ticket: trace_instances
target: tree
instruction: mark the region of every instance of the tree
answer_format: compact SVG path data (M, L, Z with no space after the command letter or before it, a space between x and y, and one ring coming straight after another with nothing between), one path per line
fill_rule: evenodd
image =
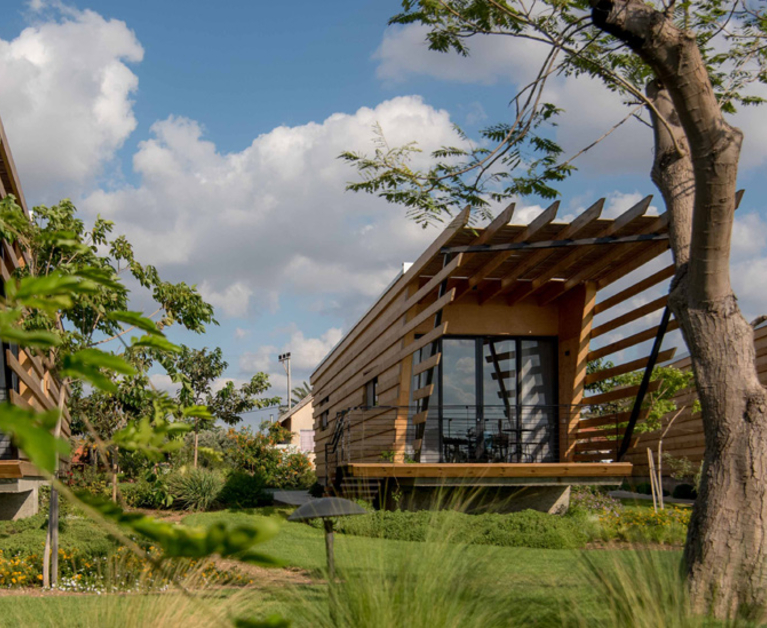
M280 397L258 398L270 388L267 374L261 372L257 373L238 389L230 379L221 388L215 390L216 383L223 375L228 366L221 349L217 348L210 351L206 348L199 350L183 346L180 353L166 366L173 380L182 383L177 398L182 405L191 406L206 406L211 414L209 418L198 416L193 417L194 447L194 467L197 468L199 435L200 430L211 428L216 420L220 420L229 425L234 425L240 421L242 413L279 404Z
M291 401L293 406L297 405L306 397L311 394L311 385L305 381L301 385L295 386L291 391ZM287 412L288 408L286 405L280 405L279 410L280 414Z
M74 256L88 248L95 253L99 245L85 247L73 241L71 234L53 230L49 235L51 241L71 249L56 269L42 257L34 258L21 237L28 229L20 222L27 219L10 198L0 204L0 227L4 236L19 244L30 267L4 282L0 311L0 340L17 345L32 355L54 358L54 376L59 382L86 385L107 393L114 393L121 376L133 376L138 372L125 358L92 346L74 344L72 331L62 329L61 321L70 317L74 322L89 315L78 310L85 302L104 306L76 331L98 329L100 324L118 326L123 322L148 334L122 343L135 351L149 348L172 352L180 349L168 341L154 322L136 312L109 309L104 303L125 303L127 291L108 262L93 261L94 265L67 266ZM136 513L125 514L116 504L75 494L57 478L58 456L70 452L69 444L59 433L64 396L62 391L59 406L45 411L14 405L7 401L0 403L0 430L9 437L53 488L51 502L59 491L142 561L156 569L182 591L187 591L172 571L173 558L204 558L213 554L261 564L272 563L268 558L252 550L253 546L276 533L276 526L267 521L238 526L236 531L219 522L206 529L192 529L159 521ZM204 408L177 406L163 392L151 390L153 414L131 422L113 434L104 446L116 446L157 459L175 447L178 435L188 430L187 424L168 420L175 415L190 417L208 414ZM200 298L187 288L185 302L205 304ZM162 556L155 556L144 548L150 543L161 551ZM202 311L213 315L210 306L203 306ZM143 545L136 541L139 536L149 543ZM54 545L50 548L54 557L59 556ZM120 339L129 330L120 331Z
M767 476L761 471L767 462L767 394L757 378L752 329L739 311L729 278L729 258L742 132L727 122L726 115L739 107L763 102L748 89L750 82L767 82L767 21L762 0L694 0L690 2L627 0L545 0L529 3L519 0L403 0L404 11L390 20L397 24L419 23L428 26L427 39L432 50L468 54L470 38L482 35L512 36L549 47L536 78L513 97L514 120L488 128L482 135L494 145L445 147L434 154L437 164L426 172L411 169L408 162L415 145L391 149L381 141L374 157L345 152L342 157L354 163L364 179L348 187L376 194L405 205L413 218L426 224L468 202L486 211L490 202L521 194L556 195L555 184L573 172L572 157L564 160L561 149L544 130L559 111L543 97L547 80L556 74L589 75L601 79L607 88L623 95L631 108L624 121L648 111L656 147L651 177L663 196L670 221L670 242L676 269L668 301L688 346L700 398L706 445L700 496L694 509L684 553L694 608L723 617L767 606L767 534Z

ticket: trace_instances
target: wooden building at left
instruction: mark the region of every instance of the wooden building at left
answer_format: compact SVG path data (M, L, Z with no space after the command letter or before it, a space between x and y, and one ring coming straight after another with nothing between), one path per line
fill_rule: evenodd
M0 351L0 401L38 410L50 410L58 407L61 395L66 393L51 373L52 364L43 356L33 354L16 345L3 342ZM15 446L8 436L0 433L0 519L17 519L37 514L39 487L46 483L41 474ZM0 199L12 194L28 216L28 210L5 131L0 120ZM14 244L0 239L0 290L4 290L4 285L12 276L14 271L27 263L24 253ZM62 436L68 437L70 433L70 416L65 404L62 425ZM63 459L61 464L66 465L69 460Z

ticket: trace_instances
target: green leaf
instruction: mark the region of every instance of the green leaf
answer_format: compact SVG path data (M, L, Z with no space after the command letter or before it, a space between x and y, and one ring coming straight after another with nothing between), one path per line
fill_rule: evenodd
M147 335L137 339L133 339L131 343L131 347L144 347L172 353L178 353L181 351L181 347L172 343L163 336L157 336Z
M196 405L182 408L182 413L184 417L189 418L195 417L200 418L207 420L214 420L215 418L208 408L208 406Z
M113 354L94 349L84 349L73 354L67 354L63 356L62 365L62 375L83 379L102 390L113 393L117 392L117 387L115 383L102 373L102 369L126 375L134 375L137 371L122 358Z
M176 451L183 446L183 440L175 438L193 429L191 425L181 422L171 422L164 418L159 412L158 404L155 404L155 414L154 423L147 415L136 421L130 421L127 426L116 432L113 436L113 442L124 450L133 451L140 451L150 459L159 461L164 458L164 454Z
M59 418L58 409L42 413L24 409L4 402L0 407L0 431L11 436L14 442L26 455L35 466L50 473L56 471L56 464L57 454L66 455L70 452L69 442L64 439L55 437L51 432Z
M31 347L47 349L61 345L61 338L56 334L52 332L40 331L27 331L14 327L0 327L0 338L8 342L14 343L26 347Z
M107 315L110 319L131 325L149 333L149 334L162 337L163 335L152 320L143 316L139 312L125 311L116 311Z

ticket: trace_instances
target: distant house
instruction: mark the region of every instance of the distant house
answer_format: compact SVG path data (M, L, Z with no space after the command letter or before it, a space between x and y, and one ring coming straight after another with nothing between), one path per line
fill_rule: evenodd
M66 394L50 373L51 364L45 356L34 355L11 343L2 343L0 350L0 401L8 401L21 407L48 410L58 408L61 394ZM13 444L8 437L0 433L0 519L17 519L35 514L38 510L38 487L45 482L40 473ZM21 207L28 214L26 203L4 129L0 121L0 199L12 193ZM26 259L17 245L1 240L0 245L0 273L3 283L9 279L14 270L26 264ZM62 426L62 436L69 437L69 414L65 407L65 414Z
M313 466L315 465L315 449L312 405L313 397L311 394L305 397L296 405L289 410L278 417L278 422L293 434L288 444L304 454L306 454Z
M661 257L668 249L668 216L646 215L652 197L647 197L614 219L602 218L603 198L569 223L556 222L557 202L528 225L508 224L514 210L511 206L483 230L469 227L467 210L458 216L410 267L406 267L311 375L318 480L339 491L368 490L386 501L385 486L392 486L416 499L438 486L470 486L509 490L518 496L520 507L560 510L572 484L617 484L632 473L632 463L621 460L627 423L639 386L599 391L600 383L617 375L646 369L651 346L661 330L676 330L677 322L657 323L666 305L667 284L675 269ZM599 372L589 372L589 365L601 358L614 362ZM659 352L658 362L671 360L674 349Z

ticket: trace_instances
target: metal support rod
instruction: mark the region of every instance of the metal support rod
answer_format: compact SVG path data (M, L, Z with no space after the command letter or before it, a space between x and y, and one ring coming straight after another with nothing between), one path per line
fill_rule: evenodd
M573 240L547 240L532 242L507 243L492 245L471 245L448 247L442 248L440 252L444 254L471 253L491 253L507 251L561 248L570 247L635 243L639 242L668 240L669 236L665 233L658 233L654 234L645 234L620 237L602 237Z
M670 320L671 312L667 305L664 310L663 314L647 365L633 406L628 425L626 429L622 443L615 461L619 463L630 447L631 438L640 414L643 401L650 383L652 373L655 366L668 325Z

